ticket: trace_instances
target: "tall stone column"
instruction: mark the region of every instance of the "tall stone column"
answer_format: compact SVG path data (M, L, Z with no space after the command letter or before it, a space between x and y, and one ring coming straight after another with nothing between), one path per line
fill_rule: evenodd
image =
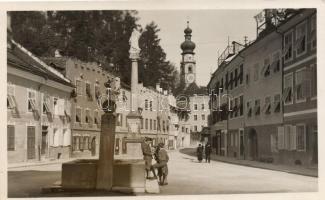
M141 34L137 29L134 29L132 33L131 37L129 41L130 44L129 57L132 63L131 76L131 99L130 112L127 116L128 134L126 141L126 145L127 155L128 158L137 159L142 159L143 155L142 156L141 143L142 141L140 132L141 122L142 117L140 112L138 108L138 99L139 95L138 86L138 61L140 57L140 49L138 45L138 41Z
M130 111L135 112L139 111L138 110L138 100L137 102L138 95L137 97L138 91L138 63L139 55L137 54L131 54L130 57L132 63L131 76L131 98Z

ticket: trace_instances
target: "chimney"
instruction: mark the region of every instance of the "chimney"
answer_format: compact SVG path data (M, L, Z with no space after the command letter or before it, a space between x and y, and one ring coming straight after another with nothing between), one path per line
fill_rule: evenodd
M156 89L159 93L161 89L160 87L160 83L158 83L160 82L156 83Z
M54 57L57 58L59 58L63 56L61 55L59 50L57 49L56 48L54 55L55 53Z

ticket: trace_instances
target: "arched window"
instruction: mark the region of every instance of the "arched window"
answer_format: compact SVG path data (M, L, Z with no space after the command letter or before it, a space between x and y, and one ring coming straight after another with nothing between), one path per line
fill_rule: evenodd
M188 69L188 73L193 73L193 70L192 65L189 65Z

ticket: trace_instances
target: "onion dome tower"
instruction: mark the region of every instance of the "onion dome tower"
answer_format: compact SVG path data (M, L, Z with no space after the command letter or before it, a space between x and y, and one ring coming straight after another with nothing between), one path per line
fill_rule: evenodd
M184 31L185 35L185 41L181 44L182 54L181 52L182 58L180 65L181 63L181 72L180 74L181 78L181 82L187 87L192 83L194 83L196 79L196 62L194 56L194 50L196 46L194 42L191 41L192 34L192 30L189 26L189 22L187 22L187 27Z

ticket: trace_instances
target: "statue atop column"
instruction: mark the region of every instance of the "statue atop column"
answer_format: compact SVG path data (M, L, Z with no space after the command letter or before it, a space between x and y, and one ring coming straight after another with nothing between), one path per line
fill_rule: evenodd
M137 59L139 58L139 54L141 50L139 46L139 39L141 35L141 34L138 30L137 28L133 28L133 31L129 40L130 48L129 52L130 54L130 58L133 59Z

